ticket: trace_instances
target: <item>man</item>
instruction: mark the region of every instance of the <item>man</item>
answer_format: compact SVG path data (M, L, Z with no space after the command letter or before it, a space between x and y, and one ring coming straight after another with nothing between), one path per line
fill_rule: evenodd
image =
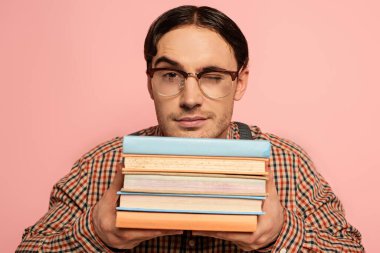
M253 138L269 140L272 144L272 152L269 165L272 174L268 182L268 196L262 209L267 213L259 218L257 232L251 233L125 229L115 228L115 210L117 198L116 191L121 188L123 179L120 169L122 143L119 137L100 145L86 154L75 163L70 173L56 184L53 189L48 213L35 224L26 230L18 251L75 252L112 252L116 251L155 252L233 252L254 250L280 252L363 252L360 233L345 220L342 206L323 177L316 171L310 159L304 151L295 144L271 134L262 133L258 127L251 127ZM245 37L235 23L225 15L217 10L207 7L181 6L162 14L151 26L145 41L145 57L147 65L148 91L155 104L158 126L152 127L139 131L140 135L178 136L182 137L241 138L236 122L231 122L234 102L243 97L248 81L248 47Z

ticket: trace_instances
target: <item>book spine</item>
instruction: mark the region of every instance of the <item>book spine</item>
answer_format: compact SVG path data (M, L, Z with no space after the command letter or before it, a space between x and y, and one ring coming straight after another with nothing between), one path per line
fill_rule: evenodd
M199 173L199 174L203 173L202 168L198 166L198 169L197 167L187 168L185 166L174 168L168 167L170 166L165 167L153 166L136 167L132 168L132 166L128 163L129 164L124 163L125 168L122 169L122 174L126 174L129 172L148 172L153 173L158 172L156 173L167 172L174 172L181 173L179 172L188 173ZM231 174L235 175L238 173L241 175L243 175L267 176L269 172L265 172L265 167L257 169L258 168L251 168L248 170L242 171L244 170L239 170L236 168L228 168L230 169L224 168L222 169L220 168L216 170L209 170L205 173L210 174Z
M173 188L167 189L159 189L141 188L141 187L137 189L126 188L122 188L121 190L127 192L134 192L155 193L177 194L199 194L220 195L225 195L226 191L225 190L221 191L216 190L194 189L184 189L186 190ZM257 196L266 197L267 193L263 190L264 191L251 191L247 190L233 191L229 190L231 191L228 191L228 195L233 196L243 197L248 196Z
M209 190L199 189L192 190L172 189L159 189L141 188L141 187L137 189L126 188L122 188L121 191L127 192L131 192L148 193L146 194L154 193L175 194L206 194L211 196L220 195L225 195L226 191ZM230 196L236 196L240 197L251 196L264 197L264 199L267 195L268 194L264 191L234 191L229 191L228 194Z
M118 191L117 194L120 195L128 195L149 196L154 196L183 197L193 197L214 198L222 198L232 199L230 198L237 199L244 199L261 200L265 200L267 196L252 196L232 195L222 195L202 194L187 194L167 193L159 193L139 192Z
M118 211L124 211L139 212L143 212L143 213L147 212L168 213L181 213L202 214L211 214L232 215L261 215L265 214L264 212L260 211L244 212L238 211L225 211L209 210L211 211L203 210L189 210L179 209L171 210L167 209L151 208L144 208L124 207L116 207L117 212Z
M271 145L269 141L261 140L239 140L203 138L191 138L169 137L143 136L124 136L123 143L123 153L128 154L147 154L170 155L213 156L242 157L256 157L269 158L270 156Z
M245 232L252 232L256 231L257 223L257 216L249 215L223 215L201 214L190 214L168 213L131 212L123 211L117 211L116 216L116 227L123 228L161 229L186 230L216 231Z
M232 158L222 159L226 157L211 158L213 157L189 156L183 156L149 155L123 154L124 164L123 173L130 171L131 172L164 172L191 173L222 174L256 175L265 175L267 164L269 159L259 158Z

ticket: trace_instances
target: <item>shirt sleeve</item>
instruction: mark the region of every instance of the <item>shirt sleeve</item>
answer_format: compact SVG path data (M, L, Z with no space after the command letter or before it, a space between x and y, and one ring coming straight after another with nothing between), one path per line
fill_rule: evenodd
M346 221L343 206L323 177L316 171L313 164L306 154L303 156L298 156L298 165L295 173L296 181L296 208L292 210L285 208L284 217L284 225L276 242L272 247L272 252L364 252L364 248L361 244L361 235L359 231L352 226Z
M54 186L51 194L48 212L34 225L26 229L22 237L22 241L15 252L107 252L111 252L96 235L91 221L92 219L93 206L87 206L88 177L88 163L79 160L73 167L69 174L63 178Z

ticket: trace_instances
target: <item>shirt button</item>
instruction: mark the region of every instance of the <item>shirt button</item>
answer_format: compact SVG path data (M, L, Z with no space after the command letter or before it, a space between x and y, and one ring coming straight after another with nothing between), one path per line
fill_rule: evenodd
M282 248L280 251L280 253L286 253L287 252L285 248Z
M188 241L188 245L191 247L194 247L195 245L195 241L191 239L191 240Z

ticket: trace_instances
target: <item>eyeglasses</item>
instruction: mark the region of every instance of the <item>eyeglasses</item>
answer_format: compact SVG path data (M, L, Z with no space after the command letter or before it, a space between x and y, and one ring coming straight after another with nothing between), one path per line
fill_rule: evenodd
M188 77L193 77L197 79L199 88L204 95L210 98L215 99L221 98L225 97L230 94L233 89L233 81L238 77L238 71L216 70L211 70L203 71L199 73L188 73L184 71L175 69L165 68L151 68L147 70L147 74L150 76L152 85L155 90L162 96L173 96L177 95L184 90L185 82Z

